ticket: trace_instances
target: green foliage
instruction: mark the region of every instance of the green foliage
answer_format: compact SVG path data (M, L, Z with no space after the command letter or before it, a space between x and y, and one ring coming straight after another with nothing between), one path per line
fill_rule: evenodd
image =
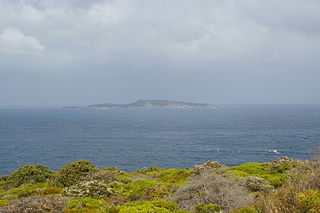
M65 191L61 188L55 187L47 187L44 189L43 190L41 194L45 196L52 195L61 194Z
M166 201L160 200L154 200L150 201L132 202L131 202L119 207L119 213L167 213L176 212L175 209L177 208L177 204L173 202Z
M7 180L10 181L14 182L14 186L19 186L26 183L32 183L45 182L53 175L52 171L48 169L48 167L40 165L27 165L20 168L8 176Z
M148 197L155 198L153 197L160 198L164 196L164 195L168 193L166 185L160 182L148 180L139 179L127 184L121 184L116 187L115 190L124 197L130 200L136 200L140 199L144 197Z
M137 170L137 173L144 174L148 175L149 173L163 171L164 169L160 167L154 166L146 168L145 169Z
M116 167L112 166L113 167L107 167L102 169L104 170L111 171L117 173L122 173L124 172L120 169Z
M220 212L221 210L220 206L216 204L199 204L194 207L195 211L195 213L211 213Z
M10 194L15 196L17 198L26 197L34 195L37 195L38 193L38 188L35 187L31 185L24 185L24 186L12 189L11 191L10 189Z
M193 213L191 212L186 210L180 209L173 212L176 213Z
M117 176L118 180L123 183L128 183L132 182L133 178L132 179L132 174L124 172L123 173L119 173Z
M302 193L303 192L298 193L297 198L301 206L300 205L301 212L312 212L316 213L320 212L320 191L314 190L309 190L308 192Z
M175 211L173 210L177 209L177 204L175 202L169 201L160 200L156 199L156 200L149 201L149 202L158 207L164 208L169 210L171 211Z
M27 197L37 195L39 195L45 186L46 188L46 183L38 183L36 184L25 184L15 188L9 189L11 190L2 191L0 194L0 199L3 198L10 200L12 200L12 201L22 197Z
M118 178L115 171L111 170L99 170L99 171L92 173L90 173L81 179L83 181L100 181L106 184L113 182L118 180Z
M173 184L179 185L179 186L186 183L186 179L191 175L190 171L183 169L166 169L168 170L163 170L149 173L151 177L157 178L161 180L162 181Z
M275 167L271 168L271 170L277 173L284 173L290 169L296 167L300 165L299 163L295 162L292 162L284 164L277 166L279 167Z
M90 162L86 160L80 160L68 164L66 165L62 168L52 177L51 184L58 187L68 187L75 184L82 178L90 173L98 172L98 168Z
M9 176L7 175L5 176L0 176L0 182L3 181L7 181Z
M8 184L8 181L0 181L0 191L4 189L5 189Z
M75 199L68 203L67 202L67 207L65 211L67 213L82 213L87 212L102 213L106 212L107 202L103 200L101 200L90 198L77 198L79 199Z
M232 213L258 213L258 212L255 207L251 206L248 206L241 208L233 210L233 211L230 212Z
M238 166L232 167L230 169L231 174L235 176L242 177L246 177L253 176L263 178L267 180L268 180L269 184L273 186L278 187L284 184L286 180L285 178L285 174L283 173L277 173L277 171L274 171L269 168L269 164L267 163L259 163L254 162L250 163L246 163ZM283 171L285 170L280 170Z
M6 206L6 205L10 204L10 201L5 199L0 199L0 207Z

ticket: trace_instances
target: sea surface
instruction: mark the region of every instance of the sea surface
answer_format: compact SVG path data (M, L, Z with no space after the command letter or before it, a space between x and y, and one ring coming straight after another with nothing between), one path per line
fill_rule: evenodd
M5 175L26 164L43 164L55 171L71 161L83 159L90 160L100 168L115 166L127 171L133 171L151 166L158 166L166 168L186 168L211 160L232 166L247 162L265 162L283 156L301 159L308 159L310 151L320 143L320 105L242 105L240 106L230 106L213 109L118 109L106 110L80 109L0 109L0 175Z

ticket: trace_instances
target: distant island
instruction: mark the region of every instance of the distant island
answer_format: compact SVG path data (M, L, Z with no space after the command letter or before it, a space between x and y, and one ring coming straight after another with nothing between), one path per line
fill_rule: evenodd
M132 103L126 104L114 104L110 103L98 104L89 105L77 107L63 107L66 108L77 108L98 109L119 109L140 108L215 108L216 106L214 105L202 103L178 102L180 101L163 100L154 99L152 100L139 100Z

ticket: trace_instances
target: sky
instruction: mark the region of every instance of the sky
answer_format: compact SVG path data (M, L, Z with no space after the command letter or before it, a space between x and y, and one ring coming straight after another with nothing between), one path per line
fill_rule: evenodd
M20 0L1 0L0 5L0 106L51 106L80 105L100 103L126 103L141 99L162 99L219 104L320 104L320 0L314 0L184 0Z

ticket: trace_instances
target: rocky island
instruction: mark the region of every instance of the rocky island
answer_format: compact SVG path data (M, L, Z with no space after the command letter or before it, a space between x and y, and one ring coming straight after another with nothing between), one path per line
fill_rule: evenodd
M143 108L215 108L216 106L208 104L202 103L181 102L177 101L165 100L154 99L150 100L139 100L132 103L126 104L114 104L110 103L98 104L89 105L78 107L74 107L72 108L77 108L98 109L122 109Z

